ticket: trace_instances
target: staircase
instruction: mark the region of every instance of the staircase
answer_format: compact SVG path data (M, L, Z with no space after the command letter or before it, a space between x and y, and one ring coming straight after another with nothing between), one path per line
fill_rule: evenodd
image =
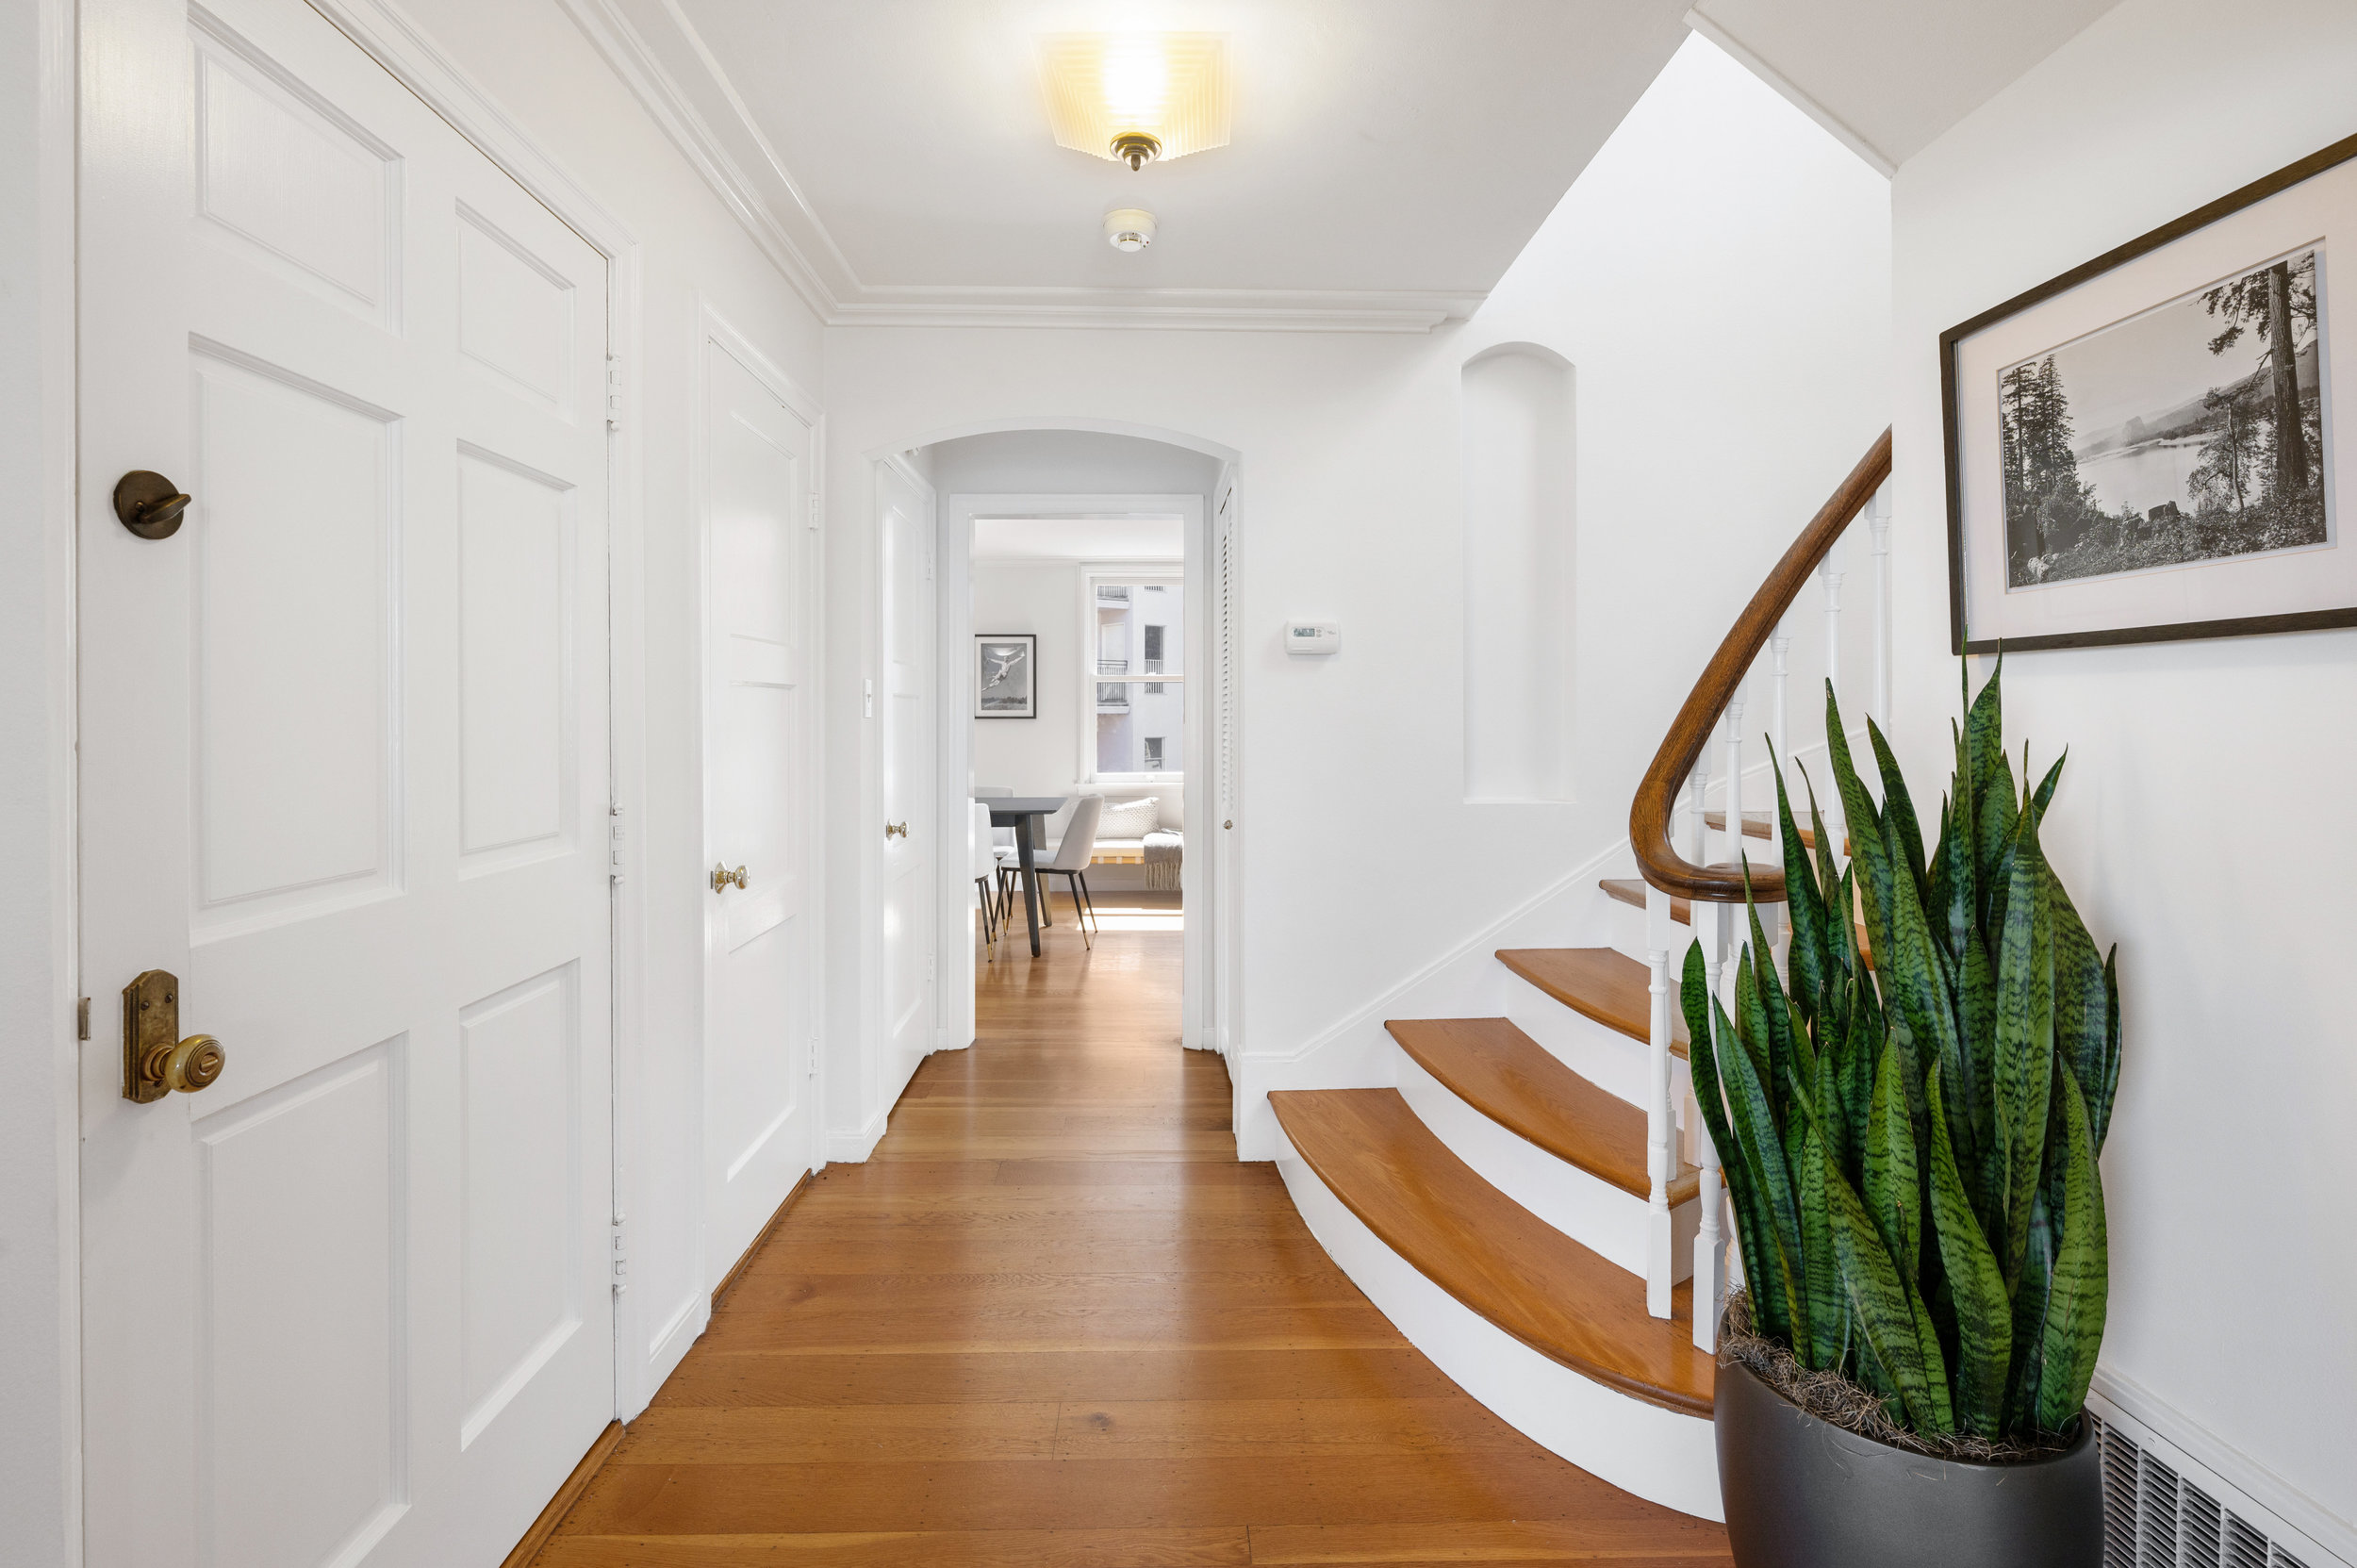
M1689 940L1701 941L1713 992L1730 1000L1744 892L1743 856L1770 942L1777 938L1782 851L1769 813L1743 809L1745 687L1767 653L1777 755L1785 750L1787 616L1812 575L1825 587L1829 650L1838 653L1841 572L1825 563L1854 519L1872 528L1877 580L1873 712L1887 704L1887 511L1879 495L1891 467L1887 432L1781 560L1706 668L1648 771L1630 817L1640 878L1604 880L1604 895L1625 908L1611 947L1498 949L1505 1016L1391 1021L1392 1086L1273 1092L1268 1098L1284 1139L1278 1165L1297 1207L1324 1247L1411 1342L1493 1411L1566 1460L1642 1498L1709 1519L1721 1517L1712 1417L1717 1321L1725 1297L1730 1248L1717 1159L1692 1102L1676 969ZM1724 750L1716 805L1710 805L1713 740Z

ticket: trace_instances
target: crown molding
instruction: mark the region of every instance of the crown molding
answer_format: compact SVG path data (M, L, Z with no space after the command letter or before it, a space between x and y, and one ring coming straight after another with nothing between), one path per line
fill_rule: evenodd
M1265 331L1425 333L1448 321L1464 319L1480 304L1481 295L1329 290L1162 289L985 287L938 288L911 286L863 289L855 300L836 305L832 324L865 326L1128 328Z
M1484 294L1409 291L1229 289L1135 289L1039 287L864 286L716 58L674 0L559 0L566 11L660 128L824 324L837 326L976 327L1419 333L1471 315ZM683 81L685 73L710 94L702 109ZM661 30L652 37L633 19L634 9Z
M646 39L615 0L558 0L563 8L668 138L821 322L832 322L838 292L812 263L736 159L729 152ZM847 272L841 281L855 287Z

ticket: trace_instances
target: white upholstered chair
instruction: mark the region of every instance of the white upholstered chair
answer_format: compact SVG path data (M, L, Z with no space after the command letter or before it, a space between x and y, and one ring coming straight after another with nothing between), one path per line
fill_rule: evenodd
M1052 858L1035 868L1042 880L1058 875L1066 879L1073 899L1076 920L1081 927L1085 946L1093 948L1088 929L1094 918L1093 903L1084 876L1093 858L1097 828L1106 800L1102 795L1080 796ZM1044 890L1043 906L1048 901Z

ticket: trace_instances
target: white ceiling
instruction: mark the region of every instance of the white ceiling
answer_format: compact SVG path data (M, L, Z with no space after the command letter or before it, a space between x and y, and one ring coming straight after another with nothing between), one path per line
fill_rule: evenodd
M1887 173L1904 161L2115 5L2116 0L1699 0L1692 18L1704 31L1821 118Z
M1081 518L1017 519L980 518L975 520L972 554L974 559L1178 562L1183 558L1183 520L1176 515L1157 518Z
M1469 311L1490 289L1685 37L1680 0L572 0L576 10L602 17L608 50L714 167L725 165L799 262L804 285L835 321L1187 319L1181 323L1423 328ZM1137 172L1053 143L1032 51L1039 33L1119 28L1228 33L1236 74L1232 143ZM1102 239L1102 213L1129 204L1155 211L1161 235L1146 253L1117 254Z
M1722 42L1885 170L1905 158L2114 4L2116 0L563 0L618 71L823 318L832 322L1236 326L1421 331L1476 306L1693 25ZM1130 29L1226 32L1237 71L1232 143L1138 172L1053 144L1036 74L1032 39L1044 32ZM1104 243L1099 220L1112 205L1144 205L1162 223L1153 248L1125 256Z

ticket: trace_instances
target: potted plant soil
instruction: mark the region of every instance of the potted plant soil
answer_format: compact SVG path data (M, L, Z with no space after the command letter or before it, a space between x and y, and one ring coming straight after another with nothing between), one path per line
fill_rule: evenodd
M1700 947L1689 950L1682 981L1696 1095L1723 1165L1747 1283L1724 1321L1714 1424L1729 1538L1740 1568L2095 1568L2102 1551L2100 1460L2083 1407L2105 1322L2107 1279L2104 1206L2098 1168L2120 1065L2116 962L2101 955L2039 848L2039 824L2062 772L2059 760L2033 790L2018 786L2003 748L1999 681L1992 675L1957 734L1954 777L1927 854L1916 813L1884 736L1868 725L1884 794L1878 806L1854 769L1829 686L1826 730L1853 860L1838 869L1812 793L1815 850L1803 846L1777 767L1789 920L1788 979L1780 979L1755 913L1737 971L1733 1016L1708 992Z

